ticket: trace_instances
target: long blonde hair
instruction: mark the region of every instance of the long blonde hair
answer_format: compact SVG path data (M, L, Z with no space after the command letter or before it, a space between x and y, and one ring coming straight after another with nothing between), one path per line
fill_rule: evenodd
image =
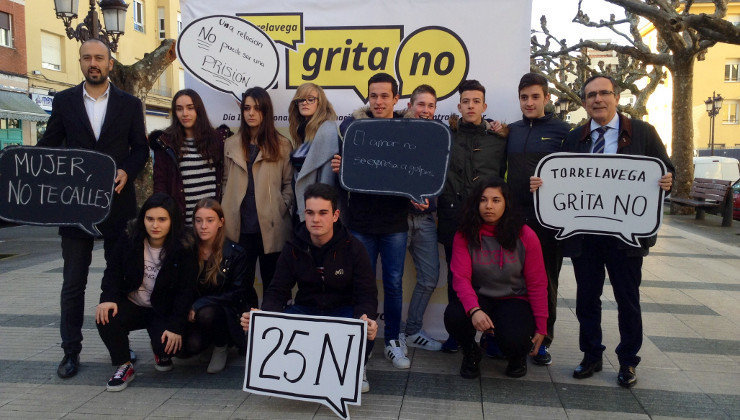
M313 83L308 82L301 85L297 88L295 95L289 106L289 131L296 145L301 145L304 141L309 142L313 140L319 127L327 120L337 120L337 115L321 87ZM298 127L305 118L300 115L298 104L295 99L304 99L315 89L318 102L316 112L311 116L306 125L305 130L305 136L302 140L298 133Z
M217 232L212 245L212 251L207 261L202 261L198 256L199 268L199 275L205 271L205 278L202 283L214 286L218 286L218 274L220 270L220 266L223 256L223 246L225 238L225 230L222 225ZM195 230L195 217L198 211L203 208L213 210L221 220L224 218L224 212L219 202L211 198L203 198L196 203L193 213L193 228L195 232L195 243L199 254L200 252L200 247L203 246L201 239Z

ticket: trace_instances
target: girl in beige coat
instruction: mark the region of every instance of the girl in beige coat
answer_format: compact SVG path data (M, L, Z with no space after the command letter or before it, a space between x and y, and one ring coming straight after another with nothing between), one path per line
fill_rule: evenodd
M239 132L226 140L224 147L224 167L222 207L224 211L226 236L243 247L247 252L250 269L249 274L253 280L258 257L264 293L273 277L277 260L285 242L290 236L292 227L290 212L294 197L291 185L292 169L290 162L291 143L278 133L273 122L273 106L267 91L255 86L242 94L242 118Z

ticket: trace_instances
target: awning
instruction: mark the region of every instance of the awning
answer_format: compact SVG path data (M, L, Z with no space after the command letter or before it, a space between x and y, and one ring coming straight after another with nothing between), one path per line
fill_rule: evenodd
M15 119L27 121L48 121L49 115L33 101L29 97L22 93L5 91L0 91L0 118Z

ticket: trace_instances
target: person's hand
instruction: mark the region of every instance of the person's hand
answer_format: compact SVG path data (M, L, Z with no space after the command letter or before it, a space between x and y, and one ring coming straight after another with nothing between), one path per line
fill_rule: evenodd
M165 346L165 353L170 354L174 354L180 350L182 346L182 339L181 335L165 330L161 337L161 341Z
M341 156L337 154L336 153L331 161L331 167L333 172L335 173L339 173L341 165Z
M368 318L366 314L363 314L359 319L364 321L368 324L367 327L367 339L371 341L375 340L377 334L378 326L376 321L369 318Z
M534 349L528 354L531 356L536 356L544 338L544 335L537 333L535 333L535 334L531 341L532 341L533 345L532 349Z
M109 311L113 310L111 317L116 317L118 309L116 302L103 302L96 306L96 310L95 319L97 324L106 325L109 321Z
M504 136L503 124L499 121L486 121L486 127L487 129L492 131L501 136Z
M672 173L669 172L661 177L659 181L659 187L665 191L670 191L672 187Z
M543 183L542 179L538 177L533 176L531 177L530 178L530 192L534 193L537 189L541 187Z
M425 204L421 204L414 201L415 200L410 200L412 205L419 211L426 211L429 207L429 200L427 197L425 200Z
M246 332L249 330L250 324L250 316L251 316L250 312L244 312L241 317L240 319L240 323L244 331ZM260 309L255 308L251 308L252 311L257 311Z
M471 318L472 323L475 329L479 331L484 332L488 330L493 330L494 326L489 316L482 310L477 310Z
M188 314L188 321L192 323L196 322L195 321L195 316L196 314L194 310L192 309L191 309Z
M116 173L116 176L114 180L115 188L115 192L120 194L122 190L126 184L128 178L127 174L124 170L120 169L118 169Z

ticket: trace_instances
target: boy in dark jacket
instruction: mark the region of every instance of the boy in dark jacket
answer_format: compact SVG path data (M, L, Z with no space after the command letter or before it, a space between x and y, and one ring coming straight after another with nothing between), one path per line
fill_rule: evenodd
M339 211L337 207L337 194L335 188L326 184L317 183L307 187L305 194L305 221L299 224L293 238L286 243L278 260L276 271L270 286L265 292L262 304L262 310L299 314L358 318L368 322L368 342L366 356L370 355L378 324L373 320L377 315L377 287L366 249L360 241L351 235L339 220ZM250 313L242 313L241 324L248 331ZM298 289L293 305L286 305L292 297L292 289L297 283ZM369 384L363 373L362 393L369 391Z

